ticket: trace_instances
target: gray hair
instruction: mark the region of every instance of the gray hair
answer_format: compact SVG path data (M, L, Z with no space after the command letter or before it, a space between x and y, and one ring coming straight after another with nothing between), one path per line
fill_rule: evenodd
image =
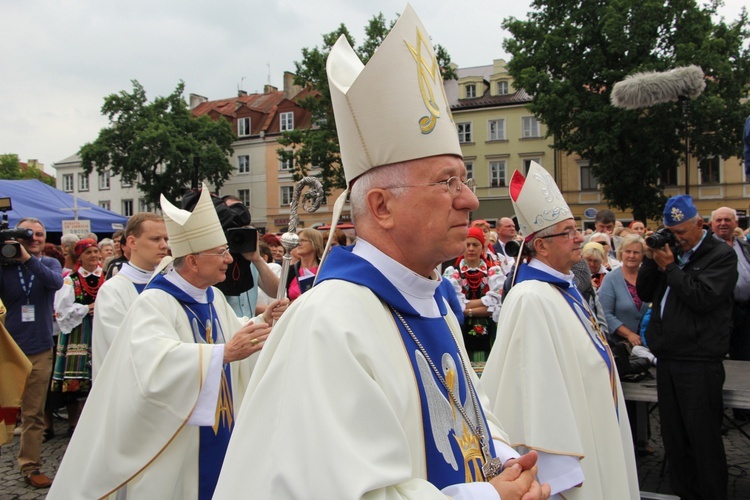
M595 237L596 238L600 237L606 240L608 245L612 248L612 241L609 235L605 233L601 232L595 232L590 235L588 242L589 241L593 241Z
M68 246L73 245L79 241L80 240L79 236L73 233L68 233L61 236L61 246L65 247Z
M526 251L530 257L536 257L535 241L539 239L545 239L545 237L555 234L555 228L556 224L548 227L534 233L530 241L525 244Z
M114 249L114 242L112 239L108 238L103 238L98 244L99 250L100 248L101 251L104 246L112 246Z
M26 222L35 223L41 225L45 230L45 234L46 232L46 228L42 221L37 218L31 217L26 217L19 220L16 226L18 229L21 224Z
M398 187L405 187L408 182L406 168L409 162L401 162L375 168L366 172L356 179L351 188L350 198L352 222L356 225L357 218L366 216L368 209L366 202L366 195L370 190L378 188L387 188L394 189L397 197L402 195L402 190Z

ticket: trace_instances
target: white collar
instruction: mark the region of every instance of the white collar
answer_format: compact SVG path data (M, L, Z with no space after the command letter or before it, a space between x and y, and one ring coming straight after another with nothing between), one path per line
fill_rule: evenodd
M91 275L100 276L101 276L102 272L102 270L101 266L97 266L97 268L92 272L87 271L84 267L79 267L77 271L78 275L82 277L83 278L85 278Z
M433 270L433 279L426 278L414 272L384 253L368 242L360 237L353 249L353 253L376 267L388 280L391 284L395 286L412 307L423 317L440 317L440 312L434 297L437 288L441 282L441 275Z
M183 278L176 269L174 272L169 272L165 275L165 279L176 286L189 295L198 303L208 303L207 293L207 289L203 289L196 287Z
M529 266L535 269L543 271L553 276L568 282L570 286L574 286L574 273L565 274L558 271L550 267L550 266L535 258L531 258L533 259L529 262Z
M131 281L136 284L145 284L149 282L154 271L147 271L140 268L134 265L130 262L125 262L118 273L122 275Z

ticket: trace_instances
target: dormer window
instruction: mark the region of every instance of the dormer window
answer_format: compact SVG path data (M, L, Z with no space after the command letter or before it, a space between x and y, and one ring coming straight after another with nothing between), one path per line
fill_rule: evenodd
M497 84L497 91L498 95L504 95L509 93L509 88L508 81L498 81Z
M474 84L468 84L465 86L466 92L466 98L475 98L476 96L476 85Z
M238 137L245 137L251 135L251 122L249 116L244 118L238 118L237 123Z

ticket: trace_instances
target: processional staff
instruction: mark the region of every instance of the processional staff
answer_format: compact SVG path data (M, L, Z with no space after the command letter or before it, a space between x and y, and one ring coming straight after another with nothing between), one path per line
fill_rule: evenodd
M286 297L286 283L289 270L291 263L291 251L299 245L299 238L296 233L297 225L299 220L298 211L299 200L302 189L308 185L309 191L305 194L303 206L307 212L315 212L321 205L325 194L321 182L315 177L308 176L298 181L295 187L292 200L290 206L290 215L288 227L288 231L281 236L281 243L285 250L283 258L281 275L279 281L279 285L276 298L281 299Z

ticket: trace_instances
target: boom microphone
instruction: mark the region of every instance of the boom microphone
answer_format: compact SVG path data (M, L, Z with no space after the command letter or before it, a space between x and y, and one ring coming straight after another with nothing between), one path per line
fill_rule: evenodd
M622 81L615 84L610 97L612 104L617 107L628 109L635 109L652 106L658 104L688 98L693 99L699 96L705 88L704 74L701 68L695 65L681 67L663 72L648 72L636 73L627 77Z

